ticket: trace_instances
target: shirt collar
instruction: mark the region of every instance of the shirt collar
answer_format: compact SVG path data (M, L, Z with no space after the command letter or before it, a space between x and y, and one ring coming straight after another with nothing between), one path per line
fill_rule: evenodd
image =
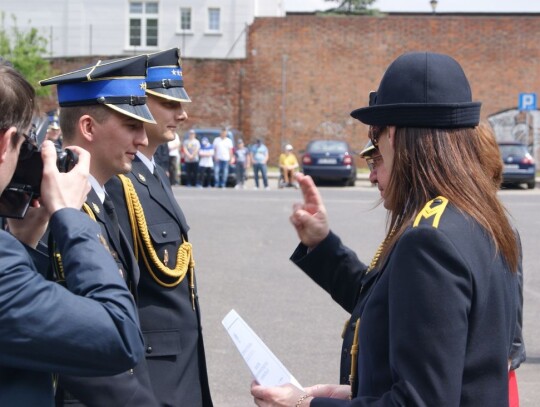
M155 162L153 156L151 160L147 157L141 152L139 150L136 154L136 155L144 164L149 170L152 174L154 173L155 169Z
M94 177L90 174L89 177L89 181L92 187L98 196L98 197L103 205L103 203L105 198L105 192L104 187L102 187Z

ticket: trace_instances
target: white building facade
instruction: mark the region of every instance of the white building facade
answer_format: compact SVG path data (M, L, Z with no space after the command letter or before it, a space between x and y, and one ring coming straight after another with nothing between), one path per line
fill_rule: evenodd
M46 57L59 58L91 56L128 55L153 52L177 46L181 48L183 57L210 59L240 59L246 57L247 28L256 17L274 17L285 16L283 0L19 0L0 0L0 11L3 15L3 27L8 33L15 24L20 31L35 28L48 41Z

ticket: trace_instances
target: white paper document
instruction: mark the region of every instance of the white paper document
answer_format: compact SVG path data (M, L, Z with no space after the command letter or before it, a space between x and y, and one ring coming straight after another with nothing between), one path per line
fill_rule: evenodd
M223 326L224 326L258 383L265 386L275 386L290 383L301 389L303 388L276 356L272 352L259 337L239 315L233 308L225 317L222 321Z

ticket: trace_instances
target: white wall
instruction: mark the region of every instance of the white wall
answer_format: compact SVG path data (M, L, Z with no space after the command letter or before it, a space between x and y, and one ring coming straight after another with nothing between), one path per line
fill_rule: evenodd
M13 25L11 15L16 15L18 29L37 28L42 36L48 39L47 56L58 57L68 57L98 55L129 55L144 52L151 52L176 46L181 48L184 57L228 59L246 58L246 26L252 23L255 16L285 16L283 0L159 0L159 46L154 48L140 47L129 47L129 29L128 25L129 3L125 0L0 0L0 11L4 12L4 22L6 29ZM208 19L208 7L216 7L221 9L221 31L217 33L209 33L207 29ZM184 34L179 30L180 7L192 7L192 31Z

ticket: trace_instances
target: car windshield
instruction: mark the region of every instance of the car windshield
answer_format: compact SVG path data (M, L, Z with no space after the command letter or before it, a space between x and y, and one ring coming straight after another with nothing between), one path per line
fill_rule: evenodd
M499 145L501 153L503 159L510 156L516 157L521 157L527 154L528 152L526 146L522 145Z
M337 141L319 140L320 141L315 141L310 144L308 150L315 153L344 153L348 150L346 142Z

